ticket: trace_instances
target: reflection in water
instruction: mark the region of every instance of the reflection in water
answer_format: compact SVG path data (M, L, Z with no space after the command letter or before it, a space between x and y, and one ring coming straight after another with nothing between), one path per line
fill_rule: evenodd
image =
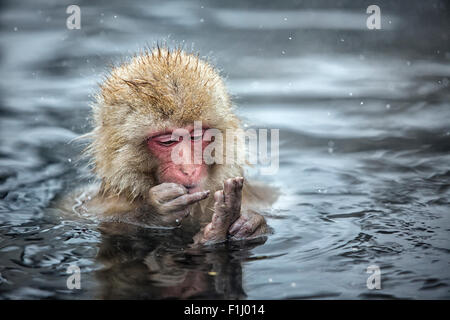
M96 277L99 281L100 289L99 298L106 299L169 299L173 298L192 299L240 299L246 296L242 286L242 273L241 262L250 255L249 250L252 246L248 243L243 246L236 244L224 244L209 248L191 248L188 244L191 238L179 229L169 230L145 229L132 226L125 226L121 224L108 223L101 226L103 232L97 259L104 265L101 270L96 271Z

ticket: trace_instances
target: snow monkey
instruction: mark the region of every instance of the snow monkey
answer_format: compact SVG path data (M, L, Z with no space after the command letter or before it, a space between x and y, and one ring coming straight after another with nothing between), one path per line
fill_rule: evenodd
M99 181L98 189L82 204L85 212L96 213L101 220L138 225L163 227L198 228L193 234L194 243L200 245L227 241L258 238L268 232L265 218L255 211L274 200L274 192L263 186L252 185L243 178L243 167L236 161L228 161L209 163L203 158L203 152L217 142L212 155L226 157L226 152L221 144L209 133L213 129L224 134L226 130L238 131L242 125L235 114L223 81L217 71L207 62L194 55L180 49L157 48L146 51L113 68L102 84L93 104L93 130L86 135L91 141L86 150L90 157L93 170ZM197 122L201 122L201 129L195 128ZM187 161L175 161L178 156ZM200 158L194 159L200 153Z

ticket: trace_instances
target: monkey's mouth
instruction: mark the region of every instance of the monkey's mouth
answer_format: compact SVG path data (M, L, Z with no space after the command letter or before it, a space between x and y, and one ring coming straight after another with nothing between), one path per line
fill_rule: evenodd
M194 184L190 184L188 185L184 185L184 186L188 191L188 193L193 193L199 191L197 190L199 186L200 185Z

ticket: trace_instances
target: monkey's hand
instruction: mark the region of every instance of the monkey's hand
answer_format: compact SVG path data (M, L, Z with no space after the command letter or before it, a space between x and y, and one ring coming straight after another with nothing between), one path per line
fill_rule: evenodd
M228 231L230 227L235 221L239 221L241 207L242 191L244 178L240 177L228 179L224 182L224 189L215 192L214 197L215 201L214 208L214 212L211 223L210 223L194 237L194 244L208 244L226 241L228 235Z
M190 194L189 194L187 189L182 185L174 183L162 183L162 184L152 187L149 192L149 204L153 212L155 212L161 222L166 225L179 225L183 219L187 217L190 213L190 206L195 203L207 198L209 195L210 191L202 191Z
M230 236L230 240L234 240L253 239L258 237L267 233L269 229L263 216L255 212L249 211L243 213L233 224L230 228L228 232Z

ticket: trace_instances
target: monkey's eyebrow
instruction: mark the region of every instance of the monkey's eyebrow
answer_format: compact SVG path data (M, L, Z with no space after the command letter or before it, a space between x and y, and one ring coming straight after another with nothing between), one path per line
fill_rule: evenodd
M158 141L163 142L167 142L172 140L172 135L170 134L162 134L164 135L155 136L157 137L153 137L151 138L156 138Z
M164 130L150 133L148 136L149 139L158 137L164 135L171 135L173 131L172 129L166 129Z
M162 131L151 132L148 136L147 140L154 139L152 138L157 138L164 135L172 135L173 133L176 129L166 128L168 129L160 130ZM203 135L205 131L209 129L209 127L202 126L201 135ZM196 131L195 132L195 128L194 128L189 131L190 136L191 135L195 135ZM184 128L179 128L182 129Z

